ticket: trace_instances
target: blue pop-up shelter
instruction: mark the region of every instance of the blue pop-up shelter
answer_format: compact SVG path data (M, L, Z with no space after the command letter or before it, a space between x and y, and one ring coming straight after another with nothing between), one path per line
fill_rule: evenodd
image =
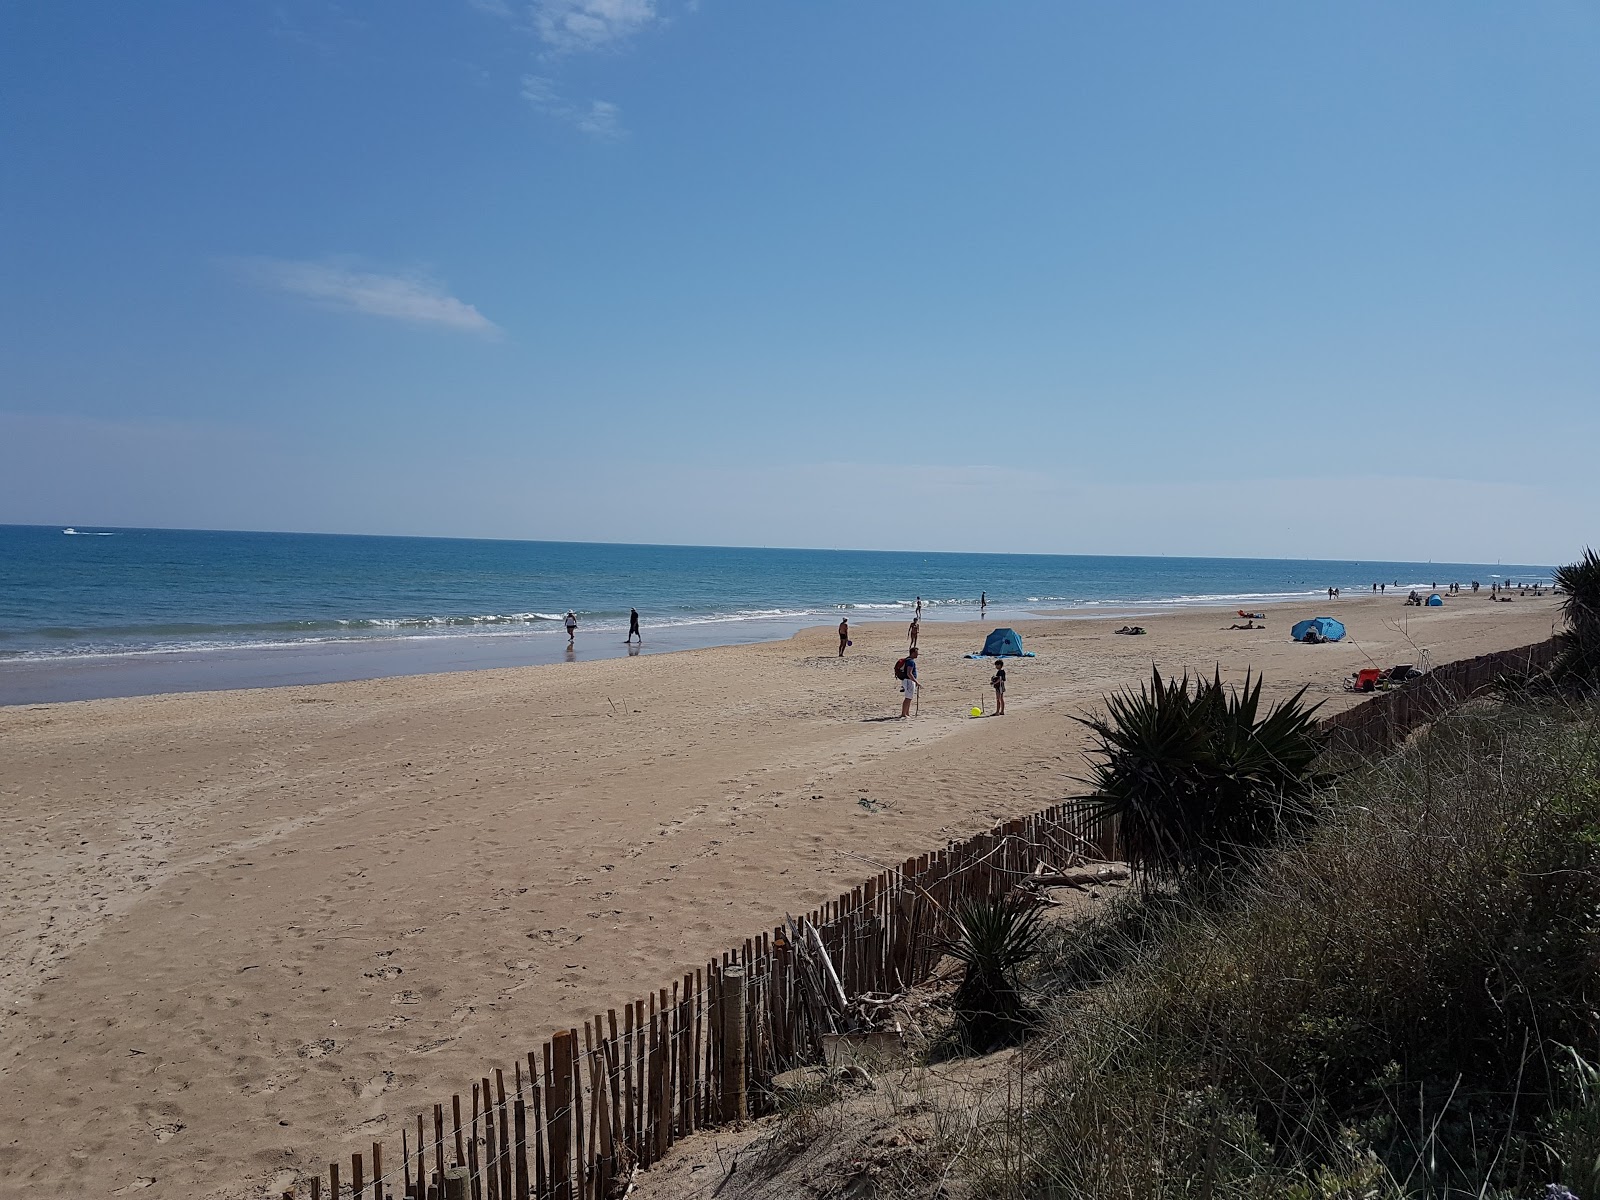
M1315 617L1295 624L1291 630L1293 641L1304 641L1309 630L1315 629L1319 637L1326 641L1339 641L1345 636L1346 630L1342 623L1332 617Z
M998 628L989 633L982 651L966 656L970 658L995 657L1032 657L1036 655L1023 649L1020 637L1012 628Z
M1426 599L1426 606L1443 606L1444 603L1441 596L1437 593L1433 593Z

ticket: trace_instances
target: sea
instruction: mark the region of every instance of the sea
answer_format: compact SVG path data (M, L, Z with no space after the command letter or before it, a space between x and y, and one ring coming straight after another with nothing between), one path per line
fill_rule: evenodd
M1325 596L1329 587L1368 593L1375 581L1403 590L1459 582L1549 581L1550 566L1530 565L1006 554L672 546L255 532L0 525L0 704L329 681L648 653L784 637L810 624L908 619L920 597L925 620L976 620L986 595L987 617L998 624L1033 617L1158 611L1175 606L1235 606ZM623 647L630 607L641 614L644 646ZM569 651L562 620L569 609L578 617L579 635Z

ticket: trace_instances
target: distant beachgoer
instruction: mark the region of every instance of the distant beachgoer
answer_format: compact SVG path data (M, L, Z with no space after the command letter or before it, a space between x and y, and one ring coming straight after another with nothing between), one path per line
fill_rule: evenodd
M981 593L980 600L980 616L983 616L986 612L987 602L986 595L986 591Z
M570 610L565 614L564 622L569 638L569 645L573 642L578 623L576 616L574 611Z
M920 627L920 617L915 617L908 628L909 644L911 649L916 649Z
M1335 590L1332 586L1327 589L1328 598L1331 599L1335 596Z
M1005 715L1006 670L1003 660L998 660L996 666L996 671L990 682L995 693L996 709L995 716Z
M850 643L848 619L844 617L841 621L838 627L839 643L838 654L839 658L844 656L846 648Z
M923 608L923 602L920 595L916 597L915 606L915 616L919 619Z
M630 608L630 624L628 634L627 641L631 641L636 635L642 644L642 634L640 630L639 619L639 615L636 609Z
M917 697L919 685L917 666L917 649L912 647L904 661L904 676L901 682L901 689L903 696L901 718L908 718L911 714L912 706Z
M1230 630L1252 630L1261 628L1252 620L1242 624L1236 623L1232 624L1227 628Z

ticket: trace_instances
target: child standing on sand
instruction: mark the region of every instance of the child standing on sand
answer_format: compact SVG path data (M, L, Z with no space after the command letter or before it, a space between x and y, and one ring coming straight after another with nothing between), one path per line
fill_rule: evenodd
M1003 660L997 660L996 670L991 680L991 685L995 693L996 716L1005 715L1006 670Z

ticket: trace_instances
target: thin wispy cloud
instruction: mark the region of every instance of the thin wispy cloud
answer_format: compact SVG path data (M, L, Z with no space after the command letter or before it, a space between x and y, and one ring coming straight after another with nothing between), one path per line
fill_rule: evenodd
M554 75L561 74L560 61L571 56L616 51L641 33L670 24L670 17L661 9L662 0L538 0L514 5L512 0L465 0L471 8L506 21L511 30L531 39L543 71L521 77L521 96L542 116L556 119L597 140L616 140L625 136L620 107L609 100L591 99L585 103L567 98ZM698 10L697 0L680 0L678 8L691 12Z
M610 140L621 136L623 132L620 123L620 108L611 102L596 100L591 103L590 109L576 120L577 128L589 136L604 140Z
M362 270L342 261L306 261L256 257L230 260L231 266L243 277L255 285L293 295L325 307L421 325L428 325L486 336L497 336L501 329L471 305L450 294L437 282L417 273L387 274Z
M654 0L535 0L531 10L533 27L544 46L557 53L590 52L610 48L655 25L660 19Z
M581 132L598 140L615 140L624 136L626 132L622 125L620 106L604 100L593 100L585 107L567 100L560 96L552 80L545 76L527 75L522 78L521 95L539 113L571 124Z

